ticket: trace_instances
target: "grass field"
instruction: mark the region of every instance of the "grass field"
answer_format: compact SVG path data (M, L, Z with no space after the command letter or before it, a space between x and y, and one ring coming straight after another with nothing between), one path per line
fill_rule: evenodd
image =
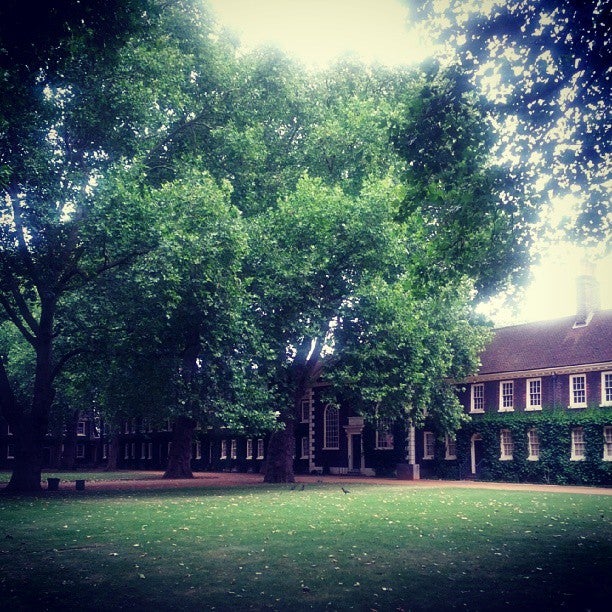
M0 497L0 610L114 610L348 610L608 610L612 589L610 584L612 496L354 484L347 495L336 485L321 483L292 490L286 485L239 488L183 489L128 492L62 492L34 497Z

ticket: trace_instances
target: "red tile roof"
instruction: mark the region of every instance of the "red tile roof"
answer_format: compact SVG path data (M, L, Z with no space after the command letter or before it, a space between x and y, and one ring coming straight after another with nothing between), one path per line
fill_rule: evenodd
M524 324L497 329L493 340L481 355L481 365L479 375L555 368L612 361L612 310L596 311L588 325L574 328L575 316L541 322Z

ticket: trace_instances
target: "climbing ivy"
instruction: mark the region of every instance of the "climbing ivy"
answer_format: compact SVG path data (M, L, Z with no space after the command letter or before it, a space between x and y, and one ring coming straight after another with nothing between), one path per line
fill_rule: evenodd
M470 470L471 444L472 434L481 435L483 457L479 478L483 480L514 482L535 482L555 484L612 485L612 461L603 461L603 426L612 426L612 408L591 407L584 410L572 411L553 409L530 413L488 413L465 424L457 435L457 461L444 460L444 444L440 441L436 450L435 473L442 478L466 477ZM584 433L585 457L582 461L571 460L571 429L582 426ZM503 428L509 430L514 444L513 460L500 460L500 432ZM529 429L537 429L540 451L538 461L529 460L528 433Z

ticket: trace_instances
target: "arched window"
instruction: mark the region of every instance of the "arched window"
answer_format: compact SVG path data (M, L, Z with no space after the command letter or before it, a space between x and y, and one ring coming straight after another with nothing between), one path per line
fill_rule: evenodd
M329 405L325 407L324 416L324 448L329 449L339 449L339 411L335 406Z

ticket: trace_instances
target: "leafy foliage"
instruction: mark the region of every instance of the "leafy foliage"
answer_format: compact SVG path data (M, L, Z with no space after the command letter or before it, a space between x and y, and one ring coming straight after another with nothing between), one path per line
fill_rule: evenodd
M482 477L487 480L530 482L543 482L551 484L580 484L587 485L612 483L612 463L603 460L603 427L612 423L612 416L609 409L590 408L582 411L549 410L530 414L526 413L508 415L495 413L486 414L466 426L458 439L458 455L469 458L471 434L478 433L482 436L485 456ZM583 427L584 433L586 456L583 461L571 460L571 430L575 427ZM513 460L500 461L500 429L510 430L514 446ZM536 428L540 445L540 456L538 461L528 461L527 431Z
M487 95L508 135L499 153L521 173L524 179L555 195L571 194L580 200L583 206L574 228L578 237L593 240L606 240L609 235L609 215L607 185L610 170L609 101L611 95L609 74L610 54L610 6L600 0L516 0L509 2L495 2L485 5L460 1L420 3L417 13L431 25L439 38L451 48L476 83Z

